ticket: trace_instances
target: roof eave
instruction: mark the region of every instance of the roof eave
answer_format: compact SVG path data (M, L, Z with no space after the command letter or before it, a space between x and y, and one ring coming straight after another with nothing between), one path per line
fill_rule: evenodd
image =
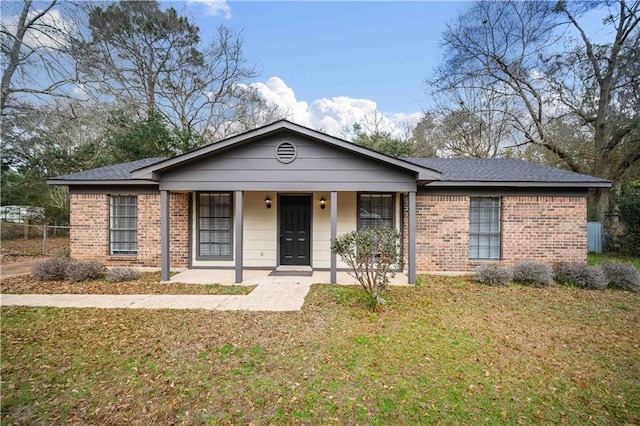
M82 186L90 185L93 186L99 185L103 186L112 185L142 185L159 186L158 182L142 179L120 179L98 180L86 180L48 179L47 182L48 185Z
M435 181L426 184L425 186L437 187L558 187L589 188L609 188L613 185L610 181L588 182L534 182L512 181Z

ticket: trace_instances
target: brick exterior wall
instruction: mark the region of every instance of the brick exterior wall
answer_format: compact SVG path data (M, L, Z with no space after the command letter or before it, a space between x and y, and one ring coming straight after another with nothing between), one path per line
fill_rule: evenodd
M114 256L109 254L109 194L71 194L70 237L71 257L80 260L96 260L108 266L134 266L159 267L161 262L160 215L160 194L137 194L138 214L138 255L118 255ZM187 267L189 263L189 217L189 195L176 193L170 195L171 253L171 267Z
M189 201L190 199L189 194L181 193L170 193L170 263L171 267L189 267ZM158 234L160 229L158 226Z
M586 262L587 254L587 224L586 197L530 196L504 197L502 201L502 246L503 258L510 264L520 260L535 260L551 263L562 261Z
M109 249L109 197L105 194L70 194L70 256L75 259L82 260L96 260L101 262L105 262Z
M468 241L469 197L465 196L445 195L429 196L417 195L416 200L416 271L463 271L468 269ZM407 247L408 201L405 200L404 241L404 247ZM405 248L405 263L407 251Z
M143 266L159 266L161 261L160 219L160 198L159 194L142 194L137 196L138 216L138 229L137 236L138 248L137 255L133 264ZM130 262L130 256L108 256L111 262L123 263Z
M585 262L587 254L586 216L586 197L558 196L503 196L501 205L502 249L501 263L511 265L520 260L534 260L550 263L561 261ZM417 195L416 200L416 269L420 272L471 272L478 264L494 261L488 260L469 260L469 196L447 195ZM407 202L405 198L404 221L404 248L407 243ZM406 265L406 247L404 251Z
M535 260L551 263L559 261L586 261L587 249L586 222L586 197L558 196L504 196L502 200L502 258L500 262L510 265L520 260ZM160 219L160 194L138 194L138 254L134 256L109 256L109 196L105 194L71 194L71 222L70 241L72 258L83 260L97 260L106 265L123 265L159 267L161 262ZM462 195L417 195L416 200L416 269L420 272L470 272L480 263L492 261L469 261L469 213L470 197ZM170 198L170 261L172 267L189 267L189 194L171 193ZM406 266L408 202L405 195L403 240Z

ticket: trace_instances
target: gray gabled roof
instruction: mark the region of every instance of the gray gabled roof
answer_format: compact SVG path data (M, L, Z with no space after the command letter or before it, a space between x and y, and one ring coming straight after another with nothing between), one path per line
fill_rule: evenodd
M181 166L228 147L281 131L291 131L390 165L415 172L419 181L426 182L428 186L503 186L532 187L577 187L581 188L602 187L610 187L612 181L515 159L441 158L413 158L399 159L387 156L357 145L287 121L283 120L265 126L169 159L157 157L139 160L56 177L48 180L48 184L67 185L152 184L157 185L157 173Z
M195 150L137 170L131 176L140 179L157 179L157 173L178 167L219 151L224 150L234 145L245 143L269 135L285 131L293 132L338 148L406 170L416 173L418 181L429 182L440 178L440 173L433 169L397 158L389 156L361 146L291 122L287 120L281 120L215 143L210 144Z
M52 178L48 180L48 184L67 184L80 183L84 184L91 183L98 183L103 184L107 182L112 182L120 184L125 183L146 183L146 181L132 180L132 172L137 169L151 165L159 162L165 160L165 158L159 157L154 157L113 165L88 170L76 173L64 175Z
M407 161L438 170L442 173L440 181L432 182L427 186L480 186L484 185L501 186L556 186L587 187L610 187L612 181L516 159L493 158L489 159L473 158L406 158Z

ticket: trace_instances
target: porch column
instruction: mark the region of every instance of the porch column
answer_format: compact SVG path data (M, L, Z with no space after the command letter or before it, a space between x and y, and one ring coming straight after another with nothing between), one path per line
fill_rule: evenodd
M243 191L235 191L235 243L235 282L240 284L243 280Z
M407 251L408 255L407 259L408 263L408 284L416 284L416 192L413 191L408 193L409 202L408 207L408 249Z
M337 237L337 192L332 190L330 197L331 229L330 234L331 244ZM337 284L337 263L336 254L333 252L331 252L330 257L330 284Z
M170 195L168 190L160 190L160 215L161 237L161 281L170 281Z

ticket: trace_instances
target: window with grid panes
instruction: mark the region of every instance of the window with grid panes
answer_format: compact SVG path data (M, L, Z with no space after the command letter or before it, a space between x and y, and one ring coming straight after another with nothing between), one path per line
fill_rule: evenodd
M137 196L110 196L110 254L115 255L133 255L137 254Z
M359 206L358 229L373 228L394 228L394 199L393 194L383 194L361 193L359 196Z
M199 193L198 198L198 257L203 258L232 258L232 198L230 193Z
M489 259L496 260L501 258L501 205L499 197L472 197L470 200L470 212L469 255L469 259Z

